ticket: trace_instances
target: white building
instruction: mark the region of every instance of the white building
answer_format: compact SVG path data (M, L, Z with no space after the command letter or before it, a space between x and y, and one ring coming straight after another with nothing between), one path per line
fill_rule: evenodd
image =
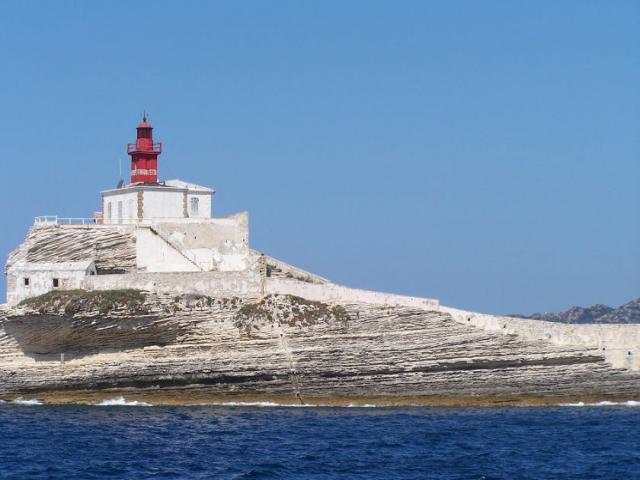
M24 262L19 262L12 266L11 271L13 279L13 285L9 286L8 302L12 303L29 297L43 294L54 289L70 290L82 288L82 284L86 277L98 274L93 260L72 262L40 262L36 263Z
M104 224L115 224L190 219L206 220L212 217L212 197L214 190L210 188L178 180L170 180L156 184L147 184L141 183L131 184L115 189L101 192L102 200L102 216Z

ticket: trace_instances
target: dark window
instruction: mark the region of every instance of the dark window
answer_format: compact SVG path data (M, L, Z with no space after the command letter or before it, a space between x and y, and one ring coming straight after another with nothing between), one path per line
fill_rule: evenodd
M55 278L53 280L53 285L54 289L55 287L59 287L59 279Z
M193 217L194 216L198 215L199 205L199 199L196 197L190 199L190 213Z
M24 278L24 286L29 286L30 282L29 278Z

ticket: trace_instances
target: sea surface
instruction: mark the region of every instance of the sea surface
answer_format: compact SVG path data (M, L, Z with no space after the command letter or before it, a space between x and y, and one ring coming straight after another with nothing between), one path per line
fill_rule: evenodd
M567 479L640 479L640 404L636 403L496 408L386 407L284 407L271 404L239 405L208 405L184 407L154 407L117 398L98 406L48 406L27 402L0 404L0 479L271 479Z

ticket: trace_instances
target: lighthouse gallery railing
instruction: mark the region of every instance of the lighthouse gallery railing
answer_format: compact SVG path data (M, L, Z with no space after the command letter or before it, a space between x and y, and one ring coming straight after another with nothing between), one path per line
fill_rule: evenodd
M138 146L137 143L127 143L127 153L137 152L141 152L158 153L158 154L162 153L162 142L157 142L147 146L143 145Z

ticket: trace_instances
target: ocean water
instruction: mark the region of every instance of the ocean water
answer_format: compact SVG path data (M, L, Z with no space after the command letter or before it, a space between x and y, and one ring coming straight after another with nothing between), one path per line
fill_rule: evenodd
M209 405L186 407L155 407L116 398L97 406L48 406L22 401L0 404L0 479L17 479L350 479L640 479L640 406L637 402L549 407L471 408L387 407L359 408L283 407L272 404L236 405Z

